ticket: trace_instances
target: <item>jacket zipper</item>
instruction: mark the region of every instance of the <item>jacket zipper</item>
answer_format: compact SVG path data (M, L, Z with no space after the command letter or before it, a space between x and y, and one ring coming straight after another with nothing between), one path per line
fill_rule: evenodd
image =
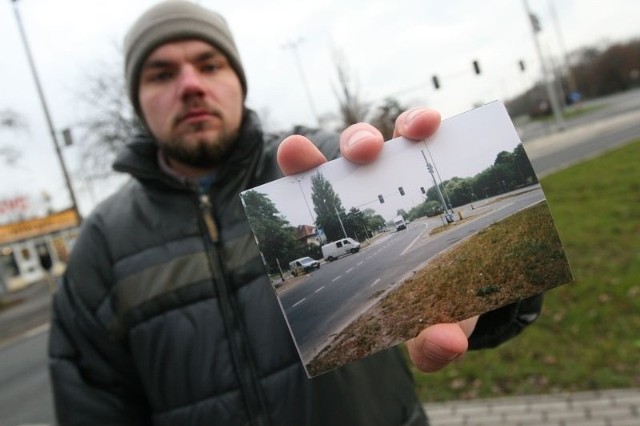
M245 334L241 327L238 312L233 300L230 295L228 285L224 276L222 263L218 249L219 237L219 231L213 215L212 206L209 195L200 190L198 191L201 222L206 231L209 238L205 238L205 244L221 311L225 327L230 343L232 360L236 369L249 419L252 425L260 426L269 424L265 402L248 346Z

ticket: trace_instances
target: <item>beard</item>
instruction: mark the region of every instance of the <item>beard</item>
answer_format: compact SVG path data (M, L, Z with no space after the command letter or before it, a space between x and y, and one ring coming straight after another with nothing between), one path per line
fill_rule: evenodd
M197 135L203 131L208 129L208 123L199 123L192 126L189 132L183 135L161 142L160 146L165 154L170 158L187 165L197 168L204 169L208 169L219 165L234 143L238 135L238 131L231 131L223 126L215 136Z

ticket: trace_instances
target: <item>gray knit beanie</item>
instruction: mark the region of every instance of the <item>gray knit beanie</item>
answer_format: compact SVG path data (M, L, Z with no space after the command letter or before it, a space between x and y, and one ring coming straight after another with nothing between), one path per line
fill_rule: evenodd
M138 93L142 65L149 54L157 47L167 42L192 38L206 41L223 52L238 76L242 86L245 98L247 91L246 79L240 58L230 30L224 18L219 14L189 1L181 0L169 0L160 3L147 10L132 26L125 37L124 43L125 55L125 75L128 94L135 110L139 117L143 118L139 104Z

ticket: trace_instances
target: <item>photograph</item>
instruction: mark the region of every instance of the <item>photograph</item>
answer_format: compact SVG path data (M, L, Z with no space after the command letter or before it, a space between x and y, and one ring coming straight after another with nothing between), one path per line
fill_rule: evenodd
M436 133L429 140L415 141L398 138L386 142L376 164L358 165L341 158L333 160L305 173L289 176L241 193L242 202L266 268L309 378L414 338L422 329L433 324L460 321L573 281L572 274L538 179L503 103L496 101L444 120Z

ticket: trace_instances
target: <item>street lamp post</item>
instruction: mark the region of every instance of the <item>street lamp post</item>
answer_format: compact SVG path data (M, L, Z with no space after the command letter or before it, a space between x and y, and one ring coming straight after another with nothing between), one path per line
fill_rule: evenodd
M334 210L338 219L339 222L345 238L349 238L348 237L343 224L336 206L334 204Z
M301 183L302 177L297 177L293 179L298 183L304 202L310 215L310 217L312 222L310 223L314 224L315 220L308 202L306 198L306 196Z
M306 94L310 109L318 125L320 126L320 119L317 113L310 90L309 86L307 82L299 55L298 49L298 45L303 39L297 39L299 40L287 42L283 47L287 48L292 50L296 63L297 68L301 78Z
M565 125L557 96L549 78L546 63L542 53L537 34L540 30L540 27L536 17L531 11L527 0L523 0L523 4L529 20L533 38L536 49L541 65L544 80L551 107L557 126L559 130L564 130Z
M428 161L424 153L424 150L421 150L421 152L425 161L427 169L431 176L433 181L441 203L443 208L443 211L446 212L447 222L453 222L453 216L452 211L450 212L443 195L441 191L435 176L432 164Z
M61 152L56 133L46 101L32 56L26 35L21 20L17 4L17 0L12 0L13 7L18 27L30 67L31 71L45 116L57 157L64 176L65 182L68 189L72 205L78 219L81 220L77 202L68 172Z

